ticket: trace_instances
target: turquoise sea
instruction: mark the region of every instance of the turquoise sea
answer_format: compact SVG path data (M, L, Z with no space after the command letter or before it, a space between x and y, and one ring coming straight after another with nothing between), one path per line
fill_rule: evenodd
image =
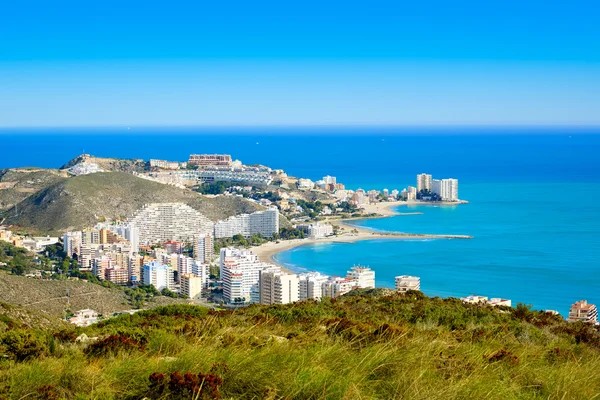
M460 197L470 200L470 204L451 206L437 206L425 205L396 207L397 212L422 212L422 214L353 221L357 225L374 230L400 232L473 235L471 240L428 239L408 240L376 240L345 244L319 244L300 247L277 255L277 261L295 270L316 270L333 275L341 275L355 263L375 268L377 285L383 287L394 287L394 276L407 274L421 276L421 287L424 293L431 296L454 297L475 294L512 299L514 306L518 302L531 304L538 309L554 309L565 315L571 303L579 299L600 302L600 208L597 203L600 196L600 183L481 183L460 185Z
M437 296L462 296L472 294L509 298L513 303L524 302L540 309L555 309L565 315L571 303L582 298L600 305L600 129L588 128L375 128L371 127L305 128L165 128L116 127L91 129L68 129L0 130L0 168L24 166L59 167L82 152L107 157L186 160L190 153L228 153L248 164L258 163L285 170L291 175L317 180L326 175L332 175L352 189L400 189L415 184L415 175L424 171L435 176L459 178L459 196L471 204L452 207L419 206L398 211L418 211L424 214L354 222L371 229L390 231L473 235L473 240L377 240L346 244L325 244L301 247L277 255L280 262L296 270L314 270L333 275L342 275L354 264L368 265L376 270L377 285L392 287L395 275L409 274L420 276L424 293Z

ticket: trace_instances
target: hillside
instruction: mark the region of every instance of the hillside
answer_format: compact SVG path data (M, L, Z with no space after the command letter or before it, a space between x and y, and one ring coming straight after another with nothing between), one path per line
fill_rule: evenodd
M32 311L22 307L11 304L0 302L0 335L9 330L30 327L35 327L43 329L52 329L65 328L69 327L67 322L41 312Z
M101 314L108 315L120 311L132 309L123 290L116 288L106 288L99 285L81 281L42 280L0 273L0 302L2 302L21 307L30 311L41 313L54 320L64 316L65 308L74 311L89 308L93 309ZM152 302L147 303L147 307L180 302L163 296L154 298ZM69 298L65 297L68 290Z
M275 306L253 306L233 311L215 311L193 306L171 306L122 316L94 326L59 333L30 329L0 335L0 349L8 358L0 367L0 393L8 399L18 399L40 392L48 398L157 399L413 399L589 399L597 396L600 385L600 335L597 328L581 323L568 323L553 314L532 311L523 306L502 309L464 304L456 299L427 298L417 291L401 294L385 290L355 291L336 299ZM99 339L92 343L75 343L73 338L82 333Z
M10 208L32 195L54 184L65 180L68 176L67 172L54 169L26 168L12 168L0 170L0 211L5 210Z
M148 203L161 202L184 202L214 221L238 214L253 212L264 208L243 198L232 196L204 197L192 191L158 183L139 178L125 172L105 172L73 177L59 182L29 197L18 204L18 211L13 208L6 212L6 224L15 225L27 229L36 229L42 233L60 233L67 230L80 229L94 225L102 217L107 218L128 217Z

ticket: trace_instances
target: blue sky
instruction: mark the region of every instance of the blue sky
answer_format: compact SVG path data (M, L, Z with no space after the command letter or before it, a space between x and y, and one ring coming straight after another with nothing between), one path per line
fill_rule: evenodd
M23 1L3 3L0 15L0 126L272 125L600 125L600 5L592 1L521 1L301 2L101 1Z

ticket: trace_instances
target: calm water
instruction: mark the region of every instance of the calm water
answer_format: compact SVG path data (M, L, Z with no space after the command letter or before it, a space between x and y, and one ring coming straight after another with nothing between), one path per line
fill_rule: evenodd
M255 128L223 129L112 128L108 129L85 129L0 130L0 168L23 166L58 167L83 152L105 157L186 160L190 153L228 153L248 164L259 163L286 170L290 174L316 180L329 173L350 188L401 189L414 183L416 173L428 172L437 177L454 177L460 180L459 196L472 204L453 207L420 206L407 211L421 211L422 215L405 216L359 222L361 226L388 231L474 235L473 240L390 240L306 246L280 254L278 259L289 266L341 275L354 264L364 264L376 269L378 286L393 286L393 276L404 274L421 275L423 292L431 295L460 296L473 293L507 298L532 304L537 308L557 309L564 314L572 302L579 299L600 303L600 163L600 130L556 129L452 129L311 128L307 129Z
M399 207L398 212L417 211L423 215L400 216L356 222L360 226L379 230L403 232L474 235L472 240L379 240L348 244L328 244L300 247L278 255L278 261L293 268L308 268L334 275L342 275L353 264L368 265L375 269L378 286L394 287L394 276L406 274L420 276L422 290L429 295L454 297L475 294L506 298L530 304L537 308L558 310L565 315L571 302L579 299L600 302L600 210L595 201L600 195L600 183L575 183L507 184L466 184L461 187L462 196L470 200L472 204L455 206L427 206Z

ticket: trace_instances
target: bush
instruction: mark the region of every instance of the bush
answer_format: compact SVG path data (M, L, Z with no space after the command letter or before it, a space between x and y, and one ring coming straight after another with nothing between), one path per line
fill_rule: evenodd
M20 330L12 330L3 335L0 341L8 355L13 359L21 362L33 358L38 358L46 355L48 350L46 341L35 335L30 331Z

